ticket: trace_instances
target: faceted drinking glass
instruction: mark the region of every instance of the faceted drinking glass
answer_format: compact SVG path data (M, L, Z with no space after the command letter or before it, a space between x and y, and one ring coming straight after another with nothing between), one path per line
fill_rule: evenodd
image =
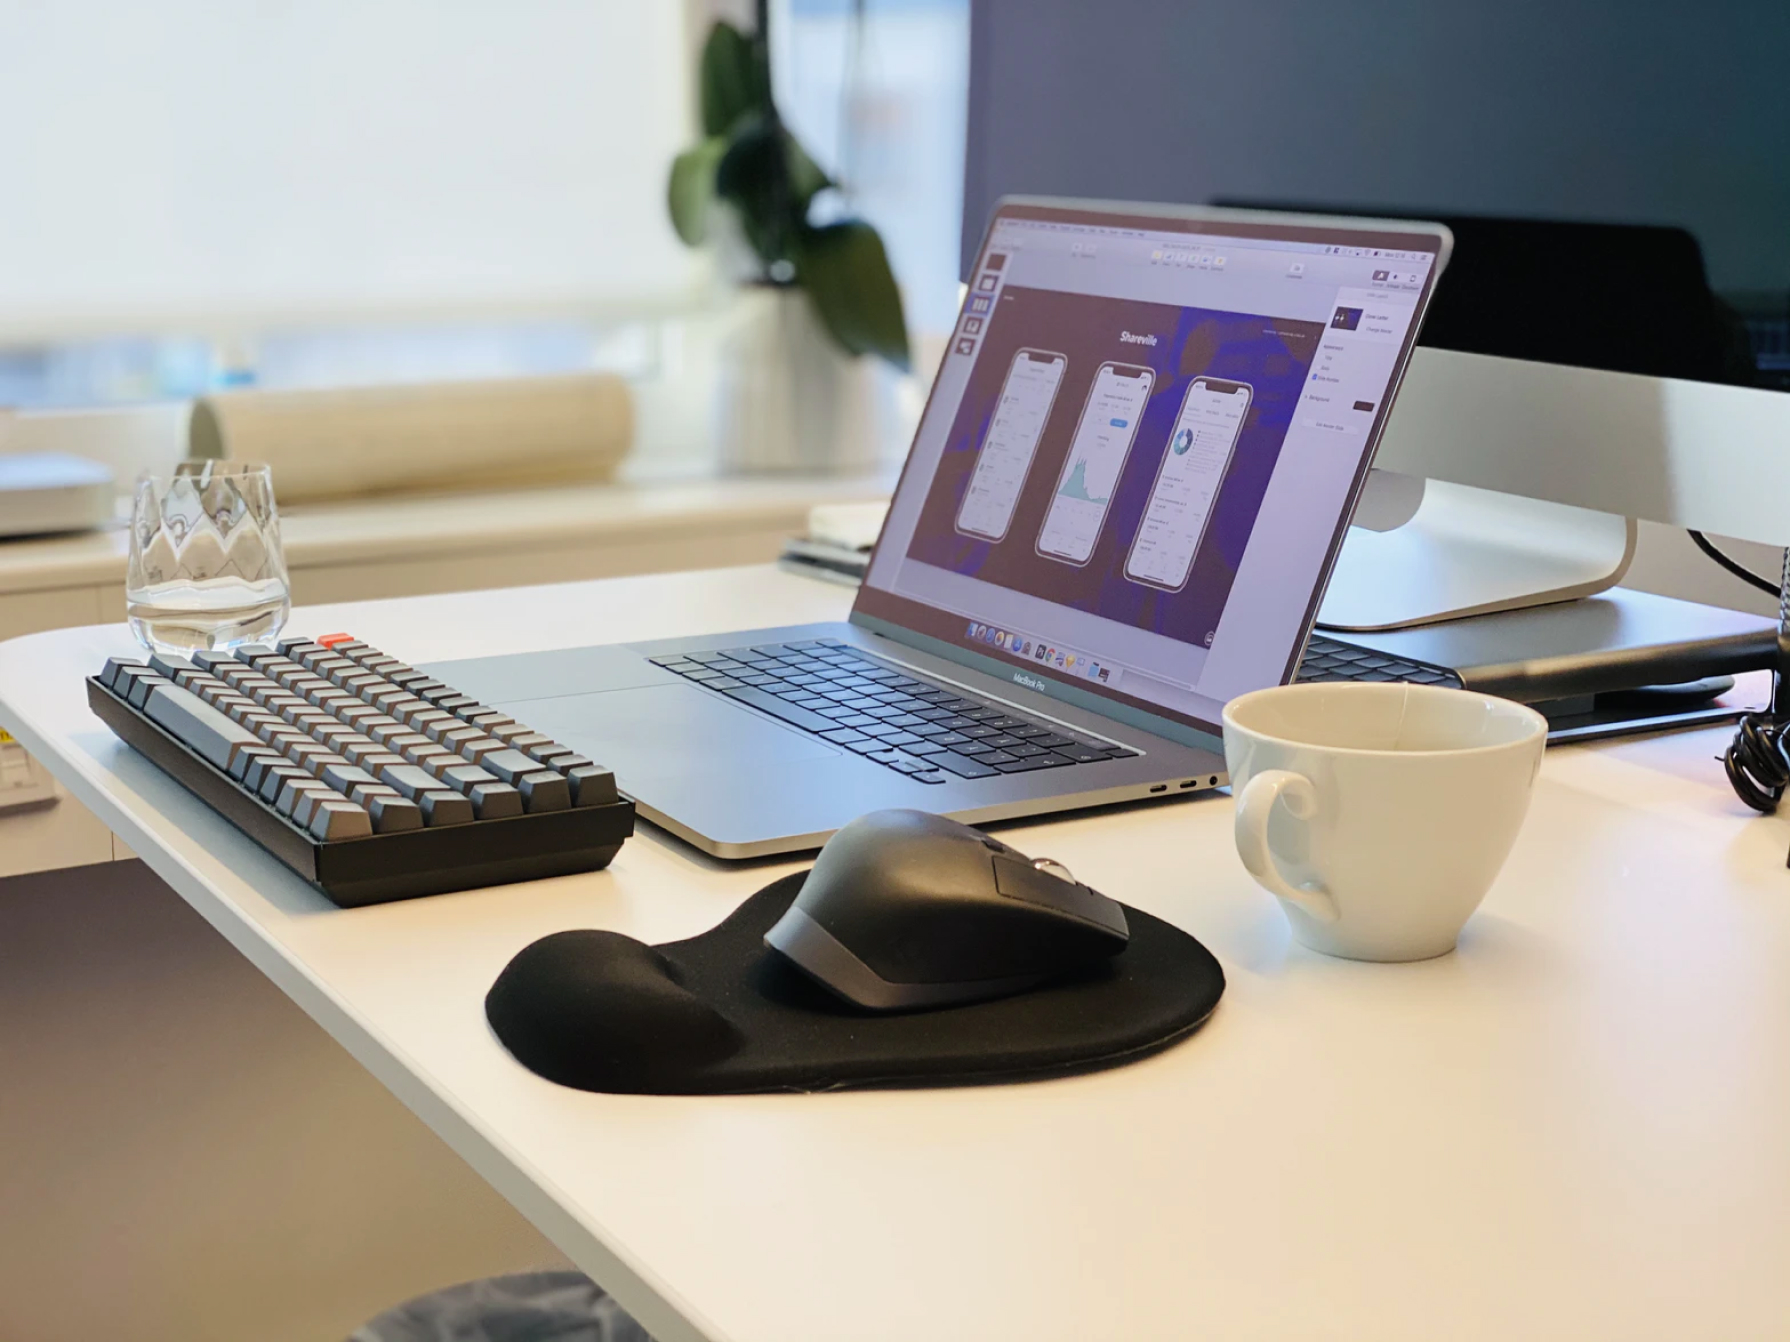
M144 474L137 482L133 509L126 596L128 621L136 638L151 651L186 653L202 650L228 650L247 643L274 640L290 614L290 596L270 467L257 463L208 460L181 463L171 475Z

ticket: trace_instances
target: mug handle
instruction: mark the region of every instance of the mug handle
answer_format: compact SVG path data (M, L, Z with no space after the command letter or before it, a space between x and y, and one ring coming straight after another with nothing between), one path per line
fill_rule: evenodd
M1254 775L1236 796L1234 830L1236 847L1247 870L1258 882L1280 898L1294 904L1322 923L1337 922L1341 914L1330 894L1321 886L1295 887L1281 873L1270 850L1266 833L1275 802L1282 802L1295 819L1307 819L1316 811L1316 791L1307 777L1289 770L1269 769Z

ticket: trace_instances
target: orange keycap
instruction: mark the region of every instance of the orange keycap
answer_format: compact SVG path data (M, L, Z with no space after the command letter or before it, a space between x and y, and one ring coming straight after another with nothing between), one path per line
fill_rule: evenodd
M314 640L317 644L326 648L331 648L340 643L354 641L354 636L347 633L334 633L319 637Z

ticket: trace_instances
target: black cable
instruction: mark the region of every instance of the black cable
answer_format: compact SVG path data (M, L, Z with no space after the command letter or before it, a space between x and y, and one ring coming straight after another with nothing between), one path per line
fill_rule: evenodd
M1700 531L1692 529L1687 532L1693 541L1706 555L1731 574L1759 590L1774 596L1779 595L1780 589L1778 584L1752 572L1719 549Z
M1790 721L1776 720L1768 713L1755 713L1742 718L1734 739L1722 758L1729 780L1740 799L1752 809L1768 814L1775 811L1790 780L1790 759L1786 759L1784 735Z

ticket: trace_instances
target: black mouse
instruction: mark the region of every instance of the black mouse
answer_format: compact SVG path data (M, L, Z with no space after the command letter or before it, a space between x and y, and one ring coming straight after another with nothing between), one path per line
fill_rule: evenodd
M842 998L873 1011L911 1010L1013 995L1057 975L1091 966L1125 949L1129 933L1122 905L1077 882L1055 862L1029 859L1003 843L956 821L916 810L892 809L869 813L845 825L825 844L794 903L765 936L765 944Z

